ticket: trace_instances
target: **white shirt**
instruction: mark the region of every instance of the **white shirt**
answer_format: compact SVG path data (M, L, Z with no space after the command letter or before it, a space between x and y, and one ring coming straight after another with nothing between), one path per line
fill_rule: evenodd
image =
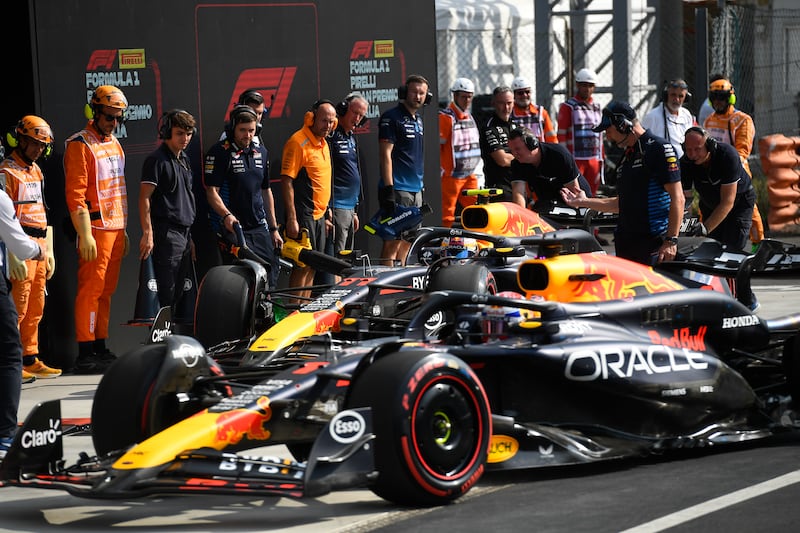
M684 107L680 108L678 114L674 115L665 108L663 102L647 113L641 121L643 127L650 130L653 134L661 137L669 141L675 149L678 159L683 155L682 143L684 142L685 135L685 131L695 124L695 119L689 110Z

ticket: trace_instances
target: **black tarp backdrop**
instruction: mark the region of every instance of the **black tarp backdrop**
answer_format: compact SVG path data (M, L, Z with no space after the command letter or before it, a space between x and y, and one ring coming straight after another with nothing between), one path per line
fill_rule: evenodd
M262 137L270 153L275 199L280 206L279 172L281 150L286 139L301 126L304 113L321 97L337 102L352 90L361 90L370 101L369 122L358 134L366 180L360 215L364 222L377 209L376 182L378 176L377 116L396 103L396 90L408 74L418 73L436 81L434 1L414 0L398 3L357 0L334 0L311 2L217 2L136 0L105 2L90 0L31 0L6 6L22 21L26 15L31 24L7 24L7 37L20 44L17 89L26 94L3 105L2 119L11 126L22 114L38 113L52 125L57 139L54 156L43 164L51 223L56 227L57 273L48 285L47 307L41 332L42 354L52 364L70 366L76 354L73 311L77 264L63 193L63 140L86 124L82 107L95 86L108 83L120 86L129 100L129 119L117 132L126 153L126 171L131 251L124 261L119 286L112 302L110 348L120 354L145 340L145 329L125 325L133 318L139 271L138 248L141 231L138 216L139 171L145 156L157 146L157 122L163 111L180 106L196 116L200 132L191 148L197 177L196 189L202 201L202 153L218 139L233 100L245 88L259 88L273 107L263 126ZM436 212L429 219L439 220L439 175L436 107L425 109L426 161L427 193ZM195 229L200 277L215 261L215 245L201 215ZM377 257L381 242L360 232L356 246Z

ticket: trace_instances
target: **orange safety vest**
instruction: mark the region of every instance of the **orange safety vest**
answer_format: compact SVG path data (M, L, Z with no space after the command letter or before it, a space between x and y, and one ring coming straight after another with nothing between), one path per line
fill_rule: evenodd
M127 218L127 192L124 172L125 164L125 155L119 141L112 135L107 138L101 138L96 130L88 124L86 128L69 137L65 143L64 167L65 173L65 193L67 206L70 213L80 208L88 208L93 228L103 230L117 230L126 228Z
M47 226L46 212L43 200L43 175L41 169L34 161L29 167L15 150L10 157L0 162L0 173L5 174L5 191L14 202L26 202L15 204L16 215L22 226L44 230Z

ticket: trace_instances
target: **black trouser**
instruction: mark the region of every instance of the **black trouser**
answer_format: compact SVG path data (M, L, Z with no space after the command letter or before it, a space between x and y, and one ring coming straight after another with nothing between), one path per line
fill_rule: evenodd
M633 234L629 233L615 232L614 245L615 243L615 254L620 257L650 266L654 266L658 259L658 252L663 240L661 237L652 237L648 235Z
M5 276L0 275L0 437L12 437L17 431L17 415L21 391L22 359L22 348L17 324L18 316L14 302L9 293L9 284Z
M749 251L750 231L756 194L753 188L743 194L737 195L734 205L731 210L723 220L708 236L731 248L738 250ZM701 203L700 208L703 219L708 219L714 209Z
M154 246L152 254L154 271L158 287L158 293L159 303L161 307L167 306L174 307L183 290L183 281L187 273L187 267L189 263L191 248L190 244L191 240L190 228L162 221L153 221Z

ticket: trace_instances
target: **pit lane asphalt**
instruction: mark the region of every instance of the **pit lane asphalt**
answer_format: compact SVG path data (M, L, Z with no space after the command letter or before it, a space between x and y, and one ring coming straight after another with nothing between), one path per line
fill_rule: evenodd
M452 505L429 509L402 509L383 501L367 490L338 491L320 498L306 499L187 496L126 500L86 500L57 491L0 487L0 531L61 532L84 532L112 530L189 533L218 531L345 532L380 532L503 531L573 532L660 531L789 531L800 521L800 436L788 436L766 443L673 453L658 458L575 467L487 474L472 491ZM65 376L23 385L20 420L40 401L62 398L62 417L90 417L92 397L100 376ZM800 311L800 278L754 278L752 286L762 305L758 315L767 319ZM91 451L91 438L84 436L66 436L64 455L72 463L81 451ZM282 447L269 454L288 455Z

